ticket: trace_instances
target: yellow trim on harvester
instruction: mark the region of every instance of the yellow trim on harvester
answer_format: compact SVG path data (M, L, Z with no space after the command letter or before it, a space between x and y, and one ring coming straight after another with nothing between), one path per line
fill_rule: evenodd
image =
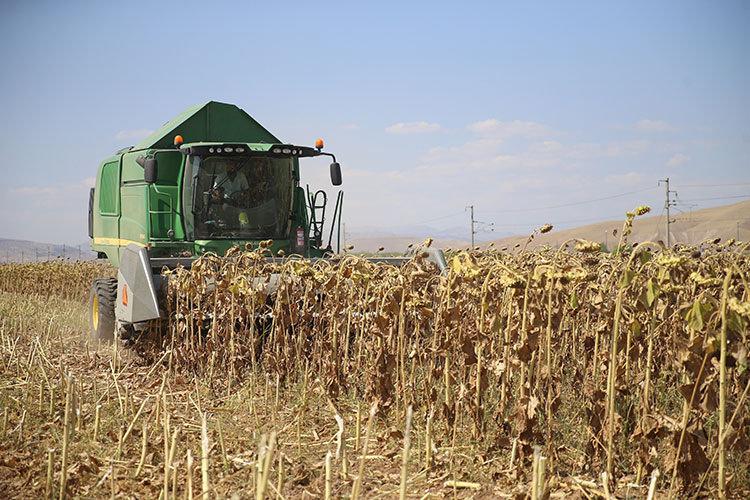
M126 246L129 244L134 244L142 247L146 247L147 245L141 242L131 240L115 238L95 237L93 241L95 245L103 245L122 246Z
M99 318L99 304L98 297L95 292L92 299L92 322L93 330L98 330Z

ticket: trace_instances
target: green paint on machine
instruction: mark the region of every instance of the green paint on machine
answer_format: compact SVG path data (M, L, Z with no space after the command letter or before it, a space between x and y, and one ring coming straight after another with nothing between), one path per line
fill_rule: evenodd
M262 240L273 239L273 252L295 253L308 257L320 257L332 252L337 240L323 241L318 223L321 216L299 183L299 158L326 155L332 157L331 174L335 185L340 184L340 168L332 154L322 151L322 144L316 144L316 148L284 144L243 110L233 105L211 101L188 109L135 146L120 151L103 161L99 167L89 206L89 234L92 240L92 249L118 267L124 248L131 243L146 248L150 257L191 257L207 252L222 254L234 246L256 246ZM331 224L340 224L341 208L338 204Z

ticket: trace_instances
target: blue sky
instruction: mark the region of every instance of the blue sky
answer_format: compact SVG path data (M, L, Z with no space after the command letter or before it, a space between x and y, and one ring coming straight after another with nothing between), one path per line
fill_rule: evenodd
M464 207L473 202L481 219L495 221L498 232L524 232L547 221L563 226L616 216L638 203L651 203L658 213L664 200L656 180L669 175L681 198L702 207L739 201L750 192L750 5L746 2L398 2L286 3L254 5L250 2L175 3L45 2L0 2L0 110L0 146L4 155L0 193L0 237L74 243L85 241L86 192L99 162L118 148L132 144L188 106L211 99L237 104L286 141L309 144L321 135L343 164L346 199L345 220L353 232L425 224L440 229L465 224ZM330 190L324 161L310 160L303 166L303 180ZM538 209L634 191L639 192L602 202L542 210Z

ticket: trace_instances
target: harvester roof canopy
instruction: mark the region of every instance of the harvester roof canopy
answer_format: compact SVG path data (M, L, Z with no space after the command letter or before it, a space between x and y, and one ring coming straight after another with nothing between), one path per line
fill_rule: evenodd
M243 110L232 104L211 101L204 104L194 106L189 108L165 124L156 131L135 146L132 150L155 149L165 149L173 147L175 135L181 135L186 143L258 143L277 144L282 142Z

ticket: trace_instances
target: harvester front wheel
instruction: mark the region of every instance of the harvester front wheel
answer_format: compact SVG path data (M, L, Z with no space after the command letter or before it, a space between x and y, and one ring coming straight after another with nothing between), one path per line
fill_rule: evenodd
M94 280L92 286L89 301L89 311L91 339L109 342L114 341L115 327L115 313L114 306L116 298L117 288L117 280L114 278L102 278Z

